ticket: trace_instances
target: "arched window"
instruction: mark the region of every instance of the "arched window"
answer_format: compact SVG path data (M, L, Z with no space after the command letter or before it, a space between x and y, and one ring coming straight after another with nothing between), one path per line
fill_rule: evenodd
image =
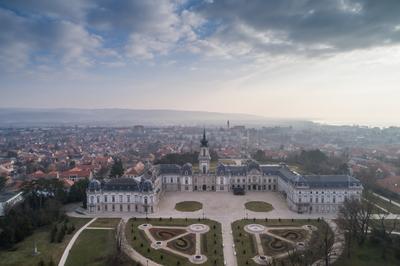
M203 165L203 174L206 174L206 167L207 166Z

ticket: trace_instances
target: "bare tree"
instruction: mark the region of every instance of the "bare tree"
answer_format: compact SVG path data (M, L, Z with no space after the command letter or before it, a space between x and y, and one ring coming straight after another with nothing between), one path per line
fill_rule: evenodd
M387 250L392 240L392 236L391 236L393 232L396 228L399 222L398 217L392 220L388 220L386 219L386 215L380 214L379 215L379 219L378 219L372 223L372 235L378 239L379 239L380 243L382 247L381 257L386 260L386 256Z
M363 245L367 237L368 233L370 229L370 225L371 217L373 209L373 204L368 200L364 202L357 199L346 199L341 207L340 207L338 215L338 223L343 229L346 233L347 238L347 256L350 257L351 253L351 248L355 239L359 245Z

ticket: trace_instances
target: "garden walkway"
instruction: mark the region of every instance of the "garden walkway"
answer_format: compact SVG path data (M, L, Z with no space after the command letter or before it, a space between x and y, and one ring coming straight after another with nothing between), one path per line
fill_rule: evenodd
M64 251L59 263L58 266L64 266L66 262L70 251L74 244L76 240L79 236L83 230L84 230L98 218L94 218L91 220L77 231L71 239Z

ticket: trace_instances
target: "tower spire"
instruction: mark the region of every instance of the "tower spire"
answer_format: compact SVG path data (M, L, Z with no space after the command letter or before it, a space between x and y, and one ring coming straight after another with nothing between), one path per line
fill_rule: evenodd
M206 138L206 132L204 127L203 136L203 137L201 141L201 147L208 147L208 140Z

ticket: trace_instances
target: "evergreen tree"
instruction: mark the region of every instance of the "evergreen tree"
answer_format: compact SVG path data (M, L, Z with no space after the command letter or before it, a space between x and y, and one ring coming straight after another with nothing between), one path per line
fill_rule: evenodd
M110 177L114 178L115 177L119 177L123 175L124 174L124 170L122 161L118 158L114 158L114 163L111 168L110 175Z
M57 226L55 223L52 227L51 231L50 232L50 242L53 243L55 242L57 233Z

